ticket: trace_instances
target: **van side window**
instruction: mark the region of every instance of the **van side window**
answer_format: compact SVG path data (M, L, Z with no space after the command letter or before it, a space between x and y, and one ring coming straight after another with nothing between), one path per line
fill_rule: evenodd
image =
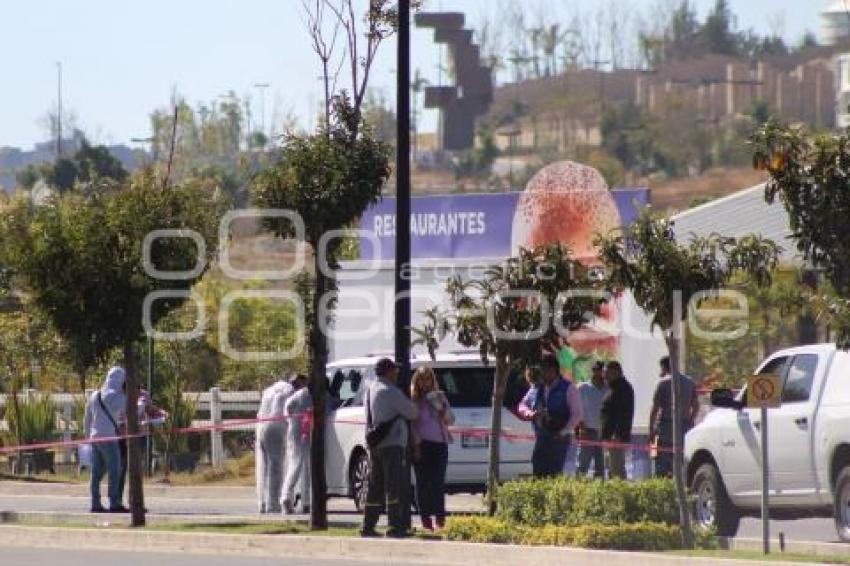
M339 396L344 406L353 406L362 404L362 401L355 403L358 398L357 394L363 380L363 372L359 369L350 369L347 373L339 391Z
M818 356L814 354L802 354L794 357L793 361L788 370L786 375L782 398L782 403L789 403L804 402L809 400L818 363Z

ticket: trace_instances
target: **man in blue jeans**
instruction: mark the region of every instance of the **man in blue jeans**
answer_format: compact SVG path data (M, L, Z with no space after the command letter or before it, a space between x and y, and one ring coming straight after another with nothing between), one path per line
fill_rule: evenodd
M126 408L126 397L123 391L123 387L126 375L122 367L114 367L109 370L104 384L101 389L93 393L86 403L84 426L86 438L92 440L92 464L90 485L91 499L91 513L106 512L101 502L100 485L104 472L108 475L109 512L128 512L127 508L123 506L120 485L122 468L118 437L120 433L119 423L124 419Z
M520 404L518 412L522 418L533 422L536 440L532 456L533 473L535 477L550 477L563 474L572 431L582 420L581 402L575 387L561 375L559 362L555 356L546 353L541 360L541 383L530 390Z

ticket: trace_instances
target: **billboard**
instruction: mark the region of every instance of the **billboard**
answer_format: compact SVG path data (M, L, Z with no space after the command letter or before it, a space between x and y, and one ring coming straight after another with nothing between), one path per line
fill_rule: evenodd
M605 204L613 211L613 218L602 227L588 209L571 219L569 213L582 198L551 198L544 204L555 205L559 199L566 210L549 207L543 211L535 211L540 201L528 193L472 194L413 197L411 205L411 254L413 259L448 259L503 258L512 254L521 245L527 246L559 239L571 245L580 255L599 228L629 225L636 217L640 208L649 203L649 190L645 188L617 188L607 192ZM387 197L367 210L361 218L360 228L374 237L380 244L377 248L369 238L361 238L361 259L369 260L380 259L390 260L394 258L396 229L395 198ZM583 241L579 242L572 236L583 235ZM564 237L558 238L560 232Z

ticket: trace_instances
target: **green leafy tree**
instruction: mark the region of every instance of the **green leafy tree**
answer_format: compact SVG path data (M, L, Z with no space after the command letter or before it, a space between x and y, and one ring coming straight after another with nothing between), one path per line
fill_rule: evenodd
M483 279L463 281L458 276L447 281L448 308L434 307L426 312L426 324L421 328L413 329L417 337L415 344L425 345L433 357L446 333L453 332L462 346L477 348L485 365L495 361L495 369L490 430L490 447L487 486L488 510L491 515L495 514L499 479L501 413L509 372L513 368L538 366L543 344L554 344L559 331L575 330L589 321L588 317L598 310L599 300L585 295L568 296L570 291L591 289L591 279L587 268L574 259L566 247L558 244L529 250L522 248L517 256L487 270Z
M709 53L733 56L739 54L739 44L741 39L735 31L733 25L733 16L727 0L716 0L713 10L709 13L700 31Z
M118 159L111 155L108 149L102 145L92 145L83 137L80 147L71 158L60 158L53 164L49 164L41 166L41 173L47 183L62 193L72 190L77 183L91 183L101 180L109 180L121 183L127 179L128 173ZM27 172L21 180L25 183L32 180L32 172Z
M146 174L129 179L123 187L86 196L73 192L57 198L49 205L32 209L25 229L9 242L15 265L34 304L44 312L74 353L79 365L88 367L102 361L116 349L122 351L127 377L128 403L128 434L137 434L135 344L144 336L143 311L146 297L157 290L189 290L195 278L174 281L155 279L147 275L143 266L143 242L150 232L161 229L193 229L207 241L207 257L197 258L196 244L187 238L160 238L151 248L151 261L161 271L191 270L198 258L207 266L215 250L218 220L225 202L211 197L211 189L199 183L183 185L163 190L158 180ZM130 443L128 467L132 524L139 527L145 523L140 458L135 443ZM183 302L185 298L165 298L151 303L150 321L154 324Z
M659 123L655 118L634 104L627 104L620 107L611 107L607 109L602 119L601 129L603 146L606 151L618 159L626 169L634 170L642 174L649 173L657 163L663 161L658 145L659 131Z
M311 374L310 386L314 407L314 423L311 451L312 490L311 525L317 529L327 529L326 484L324 461L325 398L326 368L328 352L327 338L324 332L332 320L328 314L333 306L333 294L336 288L333 276L343 238L332 239L320 250L321 238L329 231L342 229L352 224L369 205L377 201L390 174L390 148L375 138L371 129L365 124L345 96L335 99L330 130L302 136L290 136L285 140L276 164L257 175L254 184L254 200L258 207L294 211L302 218L305 226L304 240L314 249L315 289L312 298L308 345ZM270 219L266 226L279 237L292 237L296 235L292 223L281 219ZM323 267L322 260L326 260L331 272Z
M771 284L763 286L742 275L733 276L730 286L744 293L748 298L749 317L747 321L749 329L747 334L736 340L711 340L689 333L688 340L688 367L693 369L694 374L704 378L703 387L713 386L735 388L741 387L742 380L768 354L778 348L790 346L797 342L798 327L801 319L810 315L802 274L796 270L780 267L771 277ZM723 309L738 309L734 301L718 299L706 305L710 310L699 314L701 327L707 328L712 332L733 331L740 326L741 320L731 320L718 312Z
M397 118L394 110L390 105L383 93L370 90L367 95L362 110L364 122L370 126L376 138L386 144L392 147L396 146L397 126Z
M783 126L772 120L758 129L751 139L754 165L767 171L769 176L764 195L769 203L779 201L788 213L791 233L797 244L798 251L822 273L834 292L817 295L814 303L820 314L828 321L835 332L837 345L842 348L850 348L850 241L845 237L850 206L850 193L847 189L846 169L850 164L850 135L843 133L811 134L803 128Z
M636 304L652 316L652 324L662 329L671 360L671 369L674 375L680 374L679 345L682 336L681 325L688 312L682 305L689 305L704 293L711 293L726 287L735 273L746 273L759 285L767 284L778 260L779 249L774 242L752 235L736 240L715 235L707 238L694 238L686 245L679 244L674 238L672 222L645 209L637 221L622 233L614 233L597 238L601 258L609 270L607 286L614 290L627 289L633 293ZM690 548L694 545L685 488L681 425L678 419L673 419L674 471L684 546ZM682 401L678 381L674 380L672 414L678 414Z

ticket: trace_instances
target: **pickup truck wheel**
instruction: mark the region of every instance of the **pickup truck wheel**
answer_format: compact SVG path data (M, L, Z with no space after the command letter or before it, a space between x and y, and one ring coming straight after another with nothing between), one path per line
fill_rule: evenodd
M834 519L838 536L844 542L850 542L850 467L845 467L838 476L836 483L834 499Z
M699 467L693 478L691 485L691 491L694 498L693 516L696 526L703 530L714 529L718 536L733 537L737 533L741 517L729 499L718 470L712 463L706 463Z
M352 495L354 499L355 506L358 512L362 513L365 508L368 489L370 464L367 453L361 450L357 450L354 455L350 467L350 482Z

